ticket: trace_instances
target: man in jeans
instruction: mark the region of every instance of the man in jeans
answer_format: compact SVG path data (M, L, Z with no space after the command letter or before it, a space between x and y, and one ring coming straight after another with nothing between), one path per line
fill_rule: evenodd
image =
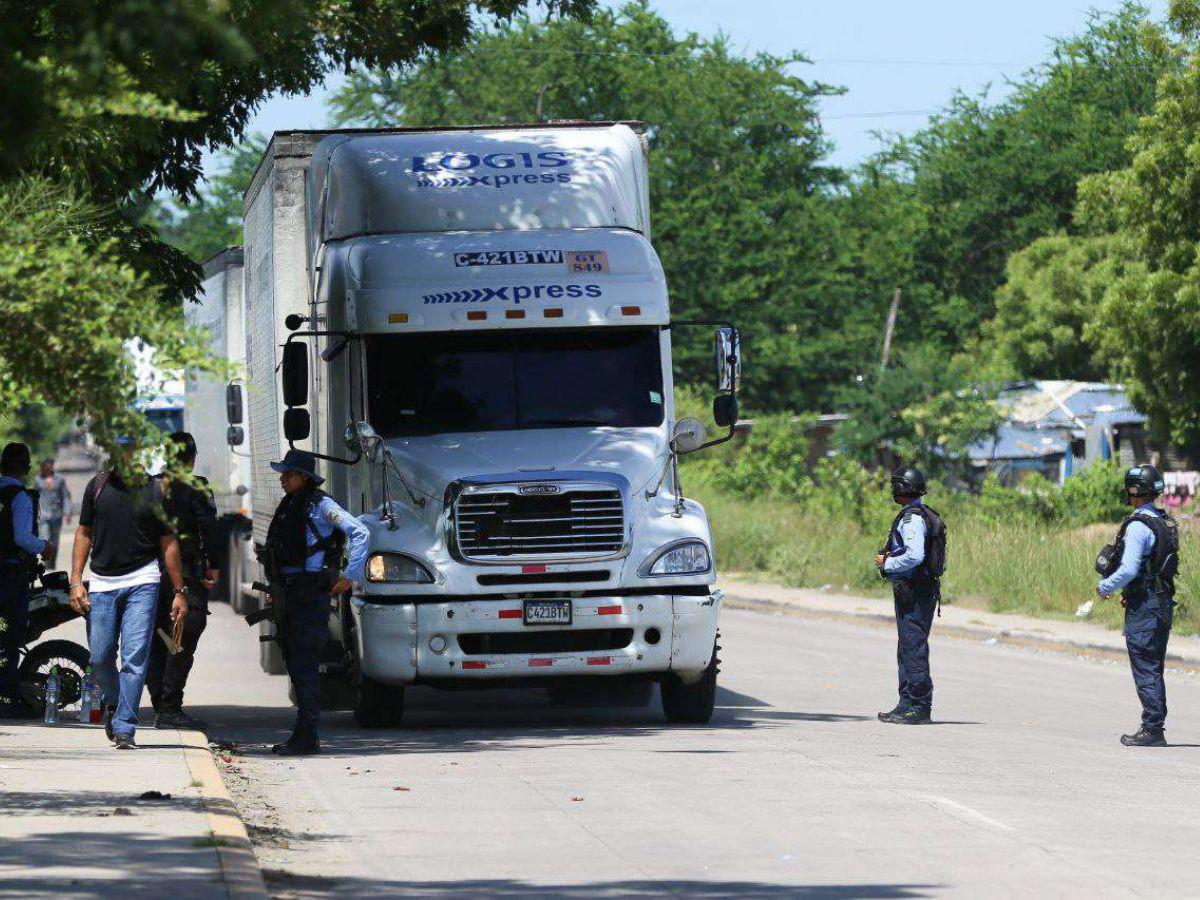
M162 507L161 485L141 472L127 480L114 468L97 474L85 487L73 551L70 588L72 607L88 616L88 634L92 666L101 689L106 733L118 749L134 749L139 707L155 623L160 577L159 559L174 589L171 622L187 614L187 600L182 573L179 543L167 523ZM83 584L83 570L91 556L92 577L89 585ZM119 643L121 651L121 666L119 675L115 662Z
M53 459L45 459L41 462L37 485L39 496L38 520L39 536L50 545L43 559L47 569L52 570L57 567L57 553L64 519L69 522L72 510L72 500L65 478L55 472L55 463Z

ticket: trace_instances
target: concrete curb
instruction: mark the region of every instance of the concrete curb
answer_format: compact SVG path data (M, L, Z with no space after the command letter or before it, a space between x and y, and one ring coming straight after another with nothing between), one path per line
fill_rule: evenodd
M231 900L270 900L264 878L243 821L225 785L208 746L208 739L203 733L196 731L179 731L180 744L193 779L200 782L200 789L221 868L222 878Z
M1032 632L986 625L952 624L935 621L935 630L940 635L969 640L990 640L1011 646L1025 647L1086 657L1125 662L1128 658L1125 650L1114 646L1069 638L1047 636ZM798 602L784 602L763 598L754 598L735 593L735 589L727 589L724 607L762 613L848 621L878 628L893 628L895 623L893 617L872 611L840 611L806 605ZM1200 662L1168 651L1166 659L1171 668L1200 674Z

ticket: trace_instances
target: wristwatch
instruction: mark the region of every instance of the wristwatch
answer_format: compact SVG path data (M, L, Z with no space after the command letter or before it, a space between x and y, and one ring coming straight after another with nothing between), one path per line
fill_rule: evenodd
M174 589L174 596L182 596L186 597L188 594L188 589L186 585L182 586L182 587Z

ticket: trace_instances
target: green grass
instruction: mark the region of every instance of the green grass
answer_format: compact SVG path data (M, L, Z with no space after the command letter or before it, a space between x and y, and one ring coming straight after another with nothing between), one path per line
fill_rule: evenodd
M1097 577L1092 567L1097 551L1115 535L1116 525L1069 529L1050 526L1008 527L968 516L948 517L948 563L943 585L944 601L972 607L1051 618L1072 618L1079 605L1095 596ZM887 535L868 533L848 514L843 518L814 513L796 502L767 499L749 499L726 494L697 478L684 484L707 508L714 531L717 562L722 571L736 571L792 586L815 588L826 586L853 593L883 595L889 592L875 571L872 560ZM1200 633L1200 613L1189 601L1200 588L1200 533L1186 526L1181 536L1181 573L1177 581L1176 632ZM1097 601L1088 620L1118 627L1123 615L1118 601Z

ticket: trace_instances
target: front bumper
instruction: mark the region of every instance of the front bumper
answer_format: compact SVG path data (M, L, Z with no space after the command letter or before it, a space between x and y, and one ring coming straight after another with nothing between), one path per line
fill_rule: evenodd
M573 624L566 626L524 626L521 599L382 604L358 598L353 601L359 657L363 675L384 684L400 685L427 681L543 678L556 676L654 674L676 672L685 682L698 679L709 663L715 639L723 592L716 590L710 596L652 595L572 598Z

